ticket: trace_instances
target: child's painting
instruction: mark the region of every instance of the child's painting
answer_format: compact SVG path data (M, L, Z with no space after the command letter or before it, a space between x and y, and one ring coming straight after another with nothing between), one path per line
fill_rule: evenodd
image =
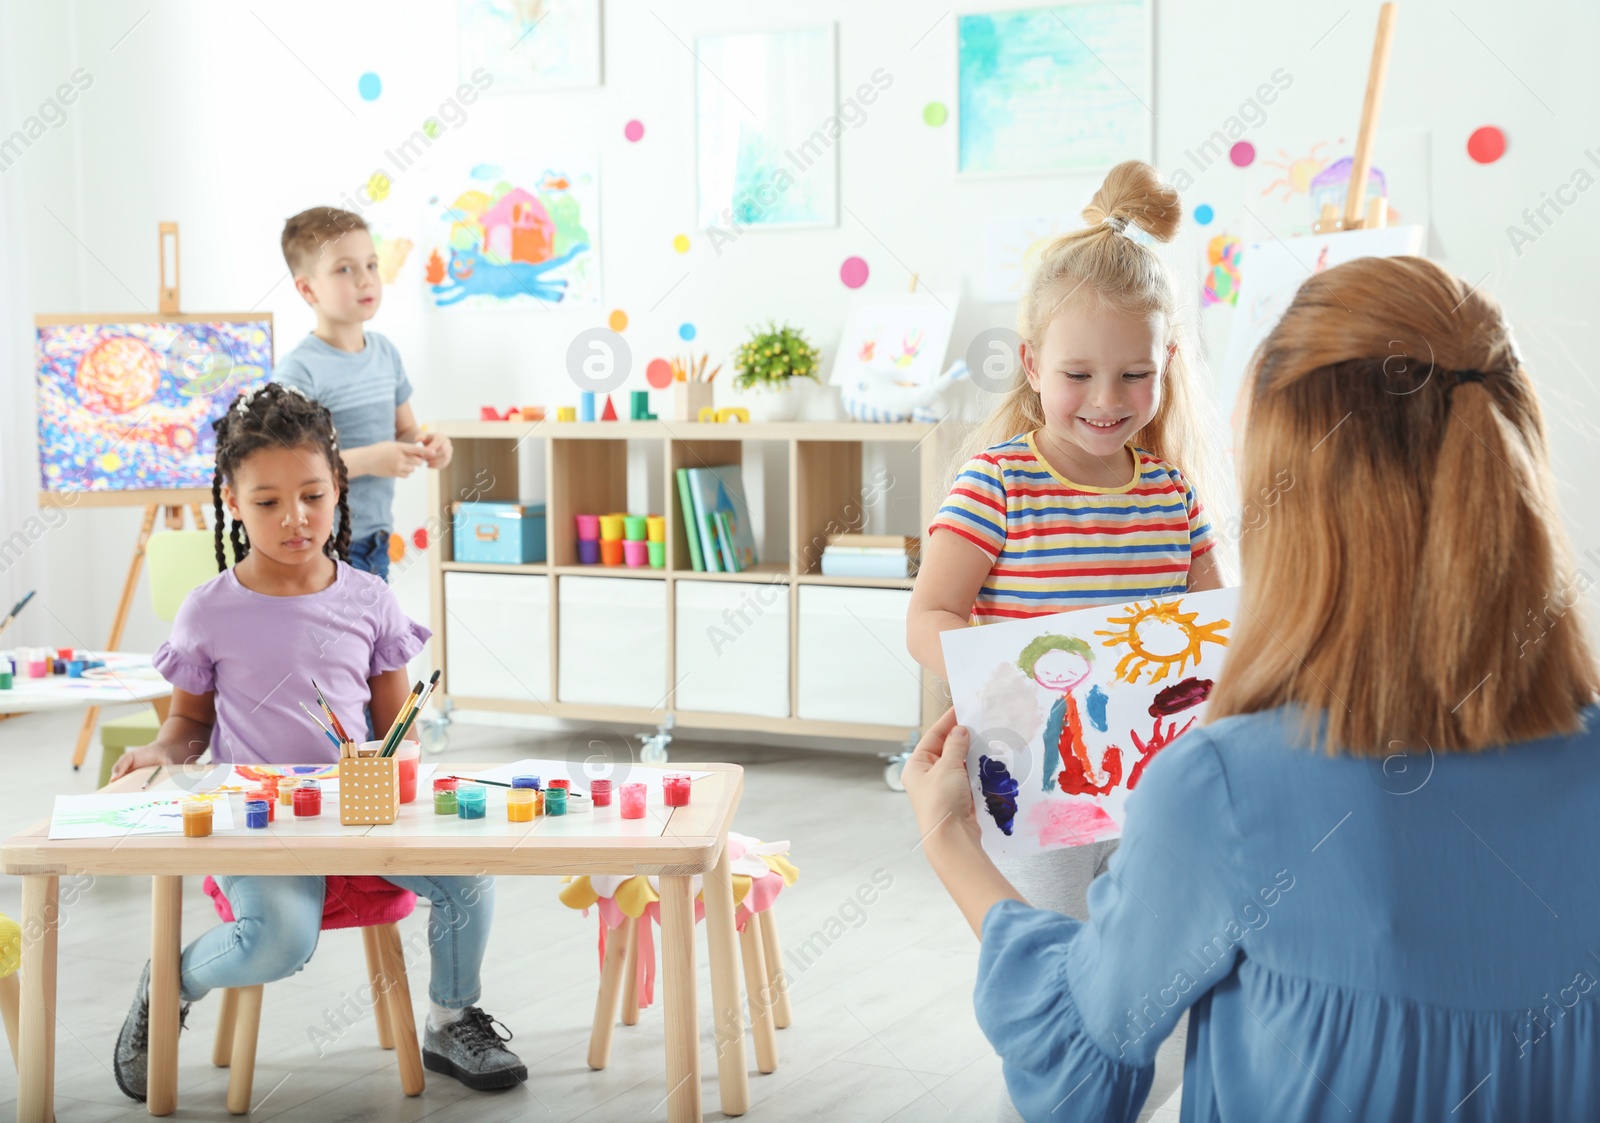
M1120 837L1127 794L1136 789L1150 760L1198 722L1223 661L1237 606L1237 589L1226 589L1127 603L945 632L942 641L957 718L974 736L967 762L986 851L999 856L1025 855Z
M1342 216L1345 207L1353 158L1354 137L1334 136L1260 147L1257 158L1244 173L1246 184L1239 213L1226 216L1235 225L1259 230L1262 226L1281 239L1311 235L1325 204L1332 204ZM1376 139L1365 191L1366 201L1381 196L1387 200L1387 225L1427 225L1431 177L1428 134L1385 134Z
M98 792L89 794L56 796L49 831L50 839L79 839L178 834L182 832L182 803L194 795L168 796L147 795L139 792L119 793ZM229 799L213 799L213 831L222 832L234 829Z
M834 28L829 27L707 36L695 39L696 67L697 213L701 228L833 226L838 222L838 148L842 126L836 89Z
M493 77L488 93L515 93L599 86L602 78L601 25L601 0L457 0L459 74L462 82L469 82L479 68Z
M913 294L857 296L852 303L830 378L831 383L861 394L875 388L928 386L941 375L954 321L954 308L928 294Z
M988 302L1012 304L1020 301L1030 277L1038 266L1045 250L1059 237L1081 227L1083 220L1067 215L989 218L984 222L984 260L982 276L982 298Z
M1150 158L1152 147L1152 35L1149 0L1100 0L1094 2L1010 11L958 15L959 169L962 173L1011 174L1102 172L1128 158Z
M49 316L36 319L38 435L42 492L139 492L212 487L216 438L212 425L238 394L266 383L274 362L271 315L231 317L175 317L169 320L94 320Z
M1213 236L1207 242L1200 297L1201 307L1208 307L1219 304L1237 305L1242 244L1238 237L1225 233Z
M529 173L514 172L493 164L477 164L428 201L433 221L422 252L425 283L435 307L490 307L575 305L594 306L601 302L598 197L598 175L592 160L568 160L526 165L540 170Z

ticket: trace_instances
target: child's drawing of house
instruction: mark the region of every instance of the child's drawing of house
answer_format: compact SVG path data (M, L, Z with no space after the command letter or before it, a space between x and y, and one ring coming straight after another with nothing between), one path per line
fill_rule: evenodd
M523 188L512 188L480 217L485 253L500 261L538 263L553 257L555 227L546 209L536 197Z

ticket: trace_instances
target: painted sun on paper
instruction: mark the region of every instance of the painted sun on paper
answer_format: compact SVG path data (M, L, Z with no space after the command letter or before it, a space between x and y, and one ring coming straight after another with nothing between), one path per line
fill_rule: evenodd
M1234 589L1125 603L950 632L943 639L957 718L975 734L969 768L987 850L1002 856L1033 853L1119 837L1125 802L1156 755L1199 722L1226 650L1238 596Z

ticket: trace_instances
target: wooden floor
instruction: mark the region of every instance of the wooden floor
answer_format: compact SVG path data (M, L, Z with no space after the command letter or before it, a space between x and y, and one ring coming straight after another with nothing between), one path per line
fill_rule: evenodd
M886 788L875 757L695 745L682 738L672 746L674 760L730 759L748 770L737 830L769 839L790 838L802 879L780 899L780 924L792 985L794 1025L778 1034L780 1068L766 1077L752 1070L750 1121L986 1121L994 1118L1000 1065L975 1024L971 1001L978 946L915 847L917 836L905 797ZM266 987L254 1089L253 1119L336 1121L600 1121L665 1119L664 1057L659 1003L633 1027L618 1027L608 1069L593 1073L584 1062L598 974L595 922L558 904L558 878L501 879L485 974L485 1008L515 1032L514 1048L531 1070L525 1087L504 1093L473 1093L452 1079L431 1074L423 1096L404 1098L392 1054L379 1051L370 1012L335 1032L326 1022L363 981L362 941L354 932L331 932L302 973ZM109 1067L113 1046L149 948L149 881L63 879L56 1103L60 1122L149 1118L117 1089ZM33 715L0 722L0 829L7 835L48 813L51 794L94 789L98 743L81 773L69 768L79 715ZM182 1038L178 1119L225 1119L226 1071L209 1063L219 996L197 1003ZM567 740L457 722L442 760L485 761L567 753ZM699 938L704 1096L710 1118L718 1119L705 940ZM184 898L186 940L216 922L209 902L192 880ZM0 1120L15 1117L16 1075L0 1058ZM426 1013L426 961L410 967L419 1024ZM20 882L0 876L0 912L19 913ZM425 905L403 925L407 938L425 927ZM856 895L886 885L873 904L862 908ZM1176 1095L1154 1119L1176 1121Z

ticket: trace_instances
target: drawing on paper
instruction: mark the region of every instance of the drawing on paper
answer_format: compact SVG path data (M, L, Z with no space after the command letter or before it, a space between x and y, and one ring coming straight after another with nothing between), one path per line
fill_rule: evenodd
M1229 589L1132 602L952 631L942 636L956 714L975 739L968 767L986 848L999 855L1018 855L1113 838L1120 835L1125 799L1138 786L1152 760L1200 722L1227 647L1238 591Z

